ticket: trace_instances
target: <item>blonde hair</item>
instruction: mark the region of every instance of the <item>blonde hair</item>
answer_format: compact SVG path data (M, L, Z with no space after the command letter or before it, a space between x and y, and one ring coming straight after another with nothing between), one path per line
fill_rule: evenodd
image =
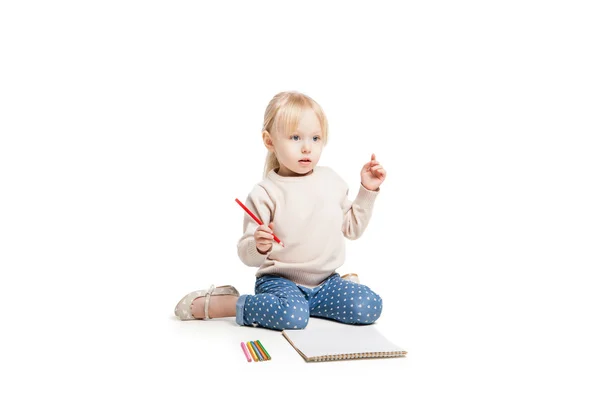
M267 131L272 135L276 132L288 133L296 130L298 125L299 119L302 112L307 109L312 109L315 113L320 122L323 145L326 145L328 134L328 124L327 119L320 105L310 97L304 94L294 91L287 91L276 94L269 103L264 114L263 132ZM273 152L269 151L266 158L264 173L264 178L272 170L280 167L279 162Z

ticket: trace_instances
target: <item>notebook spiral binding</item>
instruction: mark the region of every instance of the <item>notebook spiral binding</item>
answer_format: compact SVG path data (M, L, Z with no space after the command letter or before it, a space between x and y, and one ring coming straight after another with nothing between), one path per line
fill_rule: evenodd
M308 361L327 361L346 360L350 359L373 358L398 357L402 357L406 354L402 352L374 352L372 353L360 353L344 354L332 355L313 357L308 359Z

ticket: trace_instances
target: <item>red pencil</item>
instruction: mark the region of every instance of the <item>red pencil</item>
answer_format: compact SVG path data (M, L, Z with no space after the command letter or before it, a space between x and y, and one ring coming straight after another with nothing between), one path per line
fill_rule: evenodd
M256 222L260 225L263 225L263 222L262 222L240 201L236 198L235 201L251 216L254 220ZM284 247L283 243L280 240L277 236L273 234L274 238L274 239L277 243L281 244L282 247Z

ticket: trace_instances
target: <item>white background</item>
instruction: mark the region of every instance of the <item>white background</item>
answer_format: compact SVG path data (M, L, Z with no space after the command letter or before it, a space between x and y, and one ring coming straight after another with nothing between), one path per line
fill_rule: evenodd
M2 398L173 398L223 395L244 398L319 394L415 398L599 398L599 206L600 15L591 1L415 2L231 2L65 2L5 2L0 7L0 293ZM176 302L188 291L230 283L246 294L253 291L254 271L237 259L236 244L242 229L243 211L236 205L261 178L265 152L260 136L264 110L271 97L282 90L303 91L322 105L330 122L330 139L320 163L332 167L350 184L352 199L358 190L360 169L373 151L388 172L368 230L358 241L347 242L347 262L338 272L354 272L384 299L384 312L377 324L383 333L408 351L407 359L306 364L273 332L239 327L227 320L179 322L171 315ZM241 331L251 340L263 337L274 345L274 361L247 365L235 340Z

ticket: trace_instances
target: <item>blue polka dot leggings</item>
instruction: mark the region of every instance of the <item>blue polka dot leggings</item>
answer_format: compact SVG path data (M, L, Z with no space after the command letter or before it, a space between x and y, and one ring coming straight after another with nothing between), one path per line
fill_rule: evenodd
M256 326L277 330L290 329L302 329L306 327L310 316L326 318L349 324L370 324L376 321L382 313L382 301L380 297L365 285L358 284L341 278L339 274L335 273L318 286L314 288L309 288L296 284L289 280L275 275L264 275L256 279L255 290L256 295L243 295L239 297L236 306L236 321L239 325Z

